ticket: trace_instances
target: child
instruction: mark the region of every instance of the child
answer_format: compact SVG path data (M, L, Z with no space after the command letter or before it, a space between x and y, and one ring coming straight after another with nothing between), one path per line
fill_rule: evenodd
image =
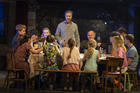
M96 61L100 62L99 61L100 55L98 51L99 50L94 49L96 48L96 41L94 40L92 40L88 42L88 50L84 53L84 57L83 57L82 61L85 61L86 59L86 63L84 69L84 70L91 71L97 71L97 65Z
M48 27L44 27L46 28L43 28L41 38L42 43L40 42L42 46L46 44L46 40L47 36L51 35L51 32L49 28Z
M121 37L119 36L114 36L112 39L112 43L113 47L115 50L115 57L124 58L123 64L122 67L122 73L126 72L127 70L128 65L126 56L126 52L124 47L124 43Z
M36 67L39 68L37 67L42 67L40 63L39 65L39 53L35 54L30 52L30 54L28 60L30 67L30 76L31 78L34 74L34 68ZM34 44L33 42L33 47L31 47L35 50L39 49L39 44L35 42Z
M42 47L44 47L45 59L44 68L50 70L58 70L58 67L56 61L56 56L58 52L59 54L57 46L55 43L55 39L53 35L48 35L46 39L47 43ZM50 90L53 90L55 79L56 76L55 73L49 73L48 75L48 79L50 84L49 88L50 86Z
M109 39L110 39L110 43L112 44L112 38L115 36L119 36L120 34L120 33L116 31L112 31L114 32L111 32ZM111 47L113 48L109 47L109 50L111 54L111 56L115 56L115 49L114 51L113 47Z
M51 33L48 27L47 27L43 28L43 29L42 33L41 38L45 38L46 39L48 35L51 35Z
M62 49L63 53L62 55L64 60L62 70L67 70L76 71L80 70L79 66L80 56L79 50L76 46L75 48L75 41L73 39L69 39L68 42L68 47L65 47ZM74 82L74 78L76 82L77 81L79 77L79 74L77 73L71 73L70 72L69 77L70 83L69 81L70 85L69 90L72 91L72 87ZM67 90L67 84L66 79L67 81L67 76L68 75L64 74L64 90Z
M84 70L89 71L96 71L97 73L97 63L95 62L99 62L100 55L99 51L95 49L96 47L96 41L94 40L90 40L88 43L88 50L84 53L84 57L83 57L82 61L85 61L86 59L86 61L85 65ZM82 79L83 83L82 81L82 87L81 92L84 92L84 90L86 82L86 78L85 77L87 76L84 76L82 77L83 81Z
M114 36L112 39L112 44L115 51L115 57L124 58L123 64L121 70L122 73L125 73L126 72L128 68L127 69L128 65L128 64L126 56L126 51L124 47L124 43L121 37L119 36ZM115 79L114 82L116 86L120 86L119 85L118 82L119 84L118 80ZM121 82L120 85L121 89L123 86L123 85ZM120 69L120 68L119 67L119 69Z

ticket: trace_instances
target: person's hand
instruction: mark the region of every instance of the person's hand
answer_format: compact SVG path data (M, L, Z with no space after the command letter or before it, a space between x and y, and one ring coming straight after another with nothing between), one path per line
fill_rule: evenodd
M43 38L42 36L39 40L39 41L44 42L45 40L44 36Z

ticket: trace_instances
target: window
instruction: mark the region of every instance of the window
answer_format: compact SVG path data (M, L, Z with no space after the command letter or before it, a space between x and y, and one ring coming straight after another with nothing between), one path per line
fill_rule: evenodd
M5 4L7 3L1 2L0 3L0 44L4 44L7 43L6 38L6 32L7 32L5 28L6 28L6 19L5 15L6 11Z
M4 3L0 2L0 37L3 37L4 35Z

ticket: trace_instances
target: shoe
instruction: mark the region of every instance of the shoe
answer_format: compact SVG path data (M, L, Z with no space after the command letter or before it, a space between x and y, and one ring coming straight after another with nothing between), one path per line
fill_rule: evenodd
M64 91L68 90L67 89L66 85L64 88Z
M50 85L49 88L51 90L53 90L53 85Z
M69 87L69 91L72 91L72 87Z

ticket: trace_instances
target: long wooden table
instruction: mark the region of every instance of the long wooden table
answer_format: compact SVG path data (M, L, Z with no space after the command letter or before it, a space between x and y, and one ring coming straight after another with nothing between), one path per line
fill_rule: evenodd
M49 72L62 73L78 73L83 74L81 73L86 74L90 74L91 84L91 93L93 93L93 88L95 88L95 85L93 83L93 77L97 75L97 72L95 71L77 71L63 70L51 70L39 69L35 69L35 71L39 72L39 77L41 78L42 73L45 72L49 73ZM40 87L40 82L39 85Z
M83 71L79 70L81 71L76 71L64 70L51 70L39 69L35 69L35 71L39 71L43 72L41 71L46 72L62 72L66 73L64 72L71 73L86 73L93 74L97 74L97 72L95 71Z

